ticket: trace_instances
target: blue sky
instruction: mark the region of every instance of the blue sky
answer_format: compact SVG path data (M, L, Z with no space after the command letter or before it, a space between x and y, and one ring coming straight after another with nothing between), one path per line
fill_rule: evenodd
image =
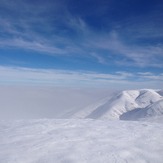
M90 85L99 86L103 85L107 87L136 88L142 87L157 88L163 86L163 20L163 0L84 0L80 1L74 0L39 0L35 1L29 0L0 0L0 83L42 83L58 85Z

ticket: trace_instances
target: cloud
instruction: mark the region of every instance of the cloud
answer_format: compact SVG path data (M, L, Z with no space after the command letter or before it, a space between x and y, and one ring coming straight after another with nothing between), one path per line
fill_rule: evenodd
M84 86L91 87L102 87L118 89L143 88L158 88L163 86L162 82L163 78L163 74L159 75L152 74L146 75L140 74L135 74L124 72L117 72L113 74L107 74L91 72L85 71L86 72L78 71L71 71L47 69L33 69L29 68L11 67L2 67L1 65L0 70L0 84L7 84L11 85L16 84L21 85L19 84L32 85L50 85L55 86L76 87L86 87ZM137 81L132 79L137 78Z
M5 16L9 14L7 13L0 17L0 28L2 32L0 39L0 48L20 48L40 52L46 55L58 55L62 54L67 55L75 54L80 55L80 53L84 53L81 47L78 42L80 42L81 36L85 34L87 29L85 22L81 18L76 16L72 16L68 10L67 12L66 6L60 2L56 1L48 3L42 3L38 6L30 4L25 1L21 1L17 4L11 2L11 4L6 3L6 1L1 1L0 3L5 10L10 9L11 11L10 16ZM11 14L17 13L20 8L20 14L19 12L17 18ZM80 39L76 38L80 35Z
M140 72L138 73L137 73L140 77L148 80L153 80L158 81L156 80L163 81L163 73L157 74L156 74L149 72Z
M144 76L148 75L146 76L150 75L149 76L154 74L150 72L138 72L137 74L142 76L146 75Z
M61 2L59 1L47 1L50 3L45 3L42 1L40 5L32 3L28 3L24 0L23 1L19 0L16 3L10 0L6 1L2 0L0 3L1 7L4 8L4 12L9 12L12 14L5 14L0 17L0 28L1 32L0 45L1 48L18 48L36 51L45 55L57 55L75 57L79 56L90 60L95 59L101 64L112 64L117 66L142 67L153 67L162 68L163 66L162 62L163 58L163 44L144 45L128 42L122 33L124 33L127 38L135 40L139 37L151 36L148 32L155 33L152 31L156 31L154 26L146 29L148 23L146 22L142 25L142 18L132 18L118 22L111 22L111 28L106 30L107 26L100 30L94 30L87 20L83 18L79 13L75 15L70 12L68 4L66 1ZM138 20L138 25L135 24L136 20ZM134 29L138 29L137 33ZM140 35L144 32L144 36ZM144 16L143 20L146 20Z
M102 37L96 41L91 40L90 44L91 46L105 50L108 50L107 55L113 54L116 55L123 57L130 60L130 61L126 62L122 59L118 60L116 60L116 63L129 66L133 65L141 67L163 67L162 63L163 57L163 46L152 46L131 45L123 43L123 42L119 37L118 33L116 31L112 31L111 33L106 36ZM100 55L96 56L97 59L99 56L99 63L102 58L100 58Z
M21 39L11 39L13 40L8 40L0 41L0 47L7 47L5 46L12 48L12 47L17 48L21 48L25 49L32 50L43 53L54 54L64 54L65 52L65 51L59 48L48 45L46 43L33 41L28 41Z

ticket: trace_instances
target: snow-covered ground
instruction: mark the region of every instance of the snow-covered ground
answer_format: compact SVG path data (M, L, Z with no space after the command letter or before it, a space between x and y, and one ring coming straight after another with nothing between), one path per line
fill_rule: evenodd
M158 117L163 116L163 100L162 91L160 90L144 89L140 89L142 90L129 90L123 91L112 96L109 96L109 98L104 98L103 100L99 101L94 104L80 110L72 115L73 118L81 118L102 119L111 119L132 120L143 120L155 117L157 118Z
M9 122L5 121L0 121L0 162L3 163L128 163L163 163L163 141L162 137L163 133L163 125L158 123L126 121L93 120L87 119L82 120L76 119L48 120L30 120Z
M84 90L56 89L46 88L42 89L38 88L30 89L26 88L22 89L14 88L10 90L7 88L0 88L0 106L1 104L0 113L0 163L163 163L163 124L163 90L157 90L146 89L138 90L130 90L119 92L109 94L109 93L97 90L93 91L88 90L82 91ZM27 114L24 120L8 120L11 118L24 116ZM32 113L32 108L34 118L41 117L38 119L28 119ZM44 115L45 119L41 119ZM3 119L4 114L6 117Z

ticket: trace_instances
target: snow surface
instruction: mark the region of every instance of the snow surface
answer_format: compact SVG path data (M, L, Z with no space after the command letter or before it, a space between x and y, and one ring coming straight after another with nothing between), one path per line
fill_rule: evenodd
M69 90L60 90L40 89L41 88L27 91L14 89L13 94L9 94L10 90L7 93L1 88L2 97L0 102L1 106L1 117L7 114L3 114L2 109L4 112L3 106L7 106L8 113L10 111L8 107L12 108L10 118L16 109L16 106L20 107L25 106L27 110L19 116L26 114L28 109L35 110L38 116L38 111L43 111L40 116L47 115L57 118L58 119L44 119L8 120L0 120L0 163L163 163L163 124L163 90L157 90L146 89L136 90L128 90L103 97L102 95L97 95L93 92L85 91L80 96L80 91L74 90L70 93ZM9 102L8 102L11 96L13 99ZM48 113L45 113L46 105ZM32 104L28 103L32 100ZM36 105L36 109L32 107ZM41 110L37 107L41 106ZM54 100L52 95L55 95ZM77 109L73 107L78 106ZM53 109L49 109L51 106Z
M9 122L5 121L0 121L0 162L3 163L128 163L162 163L163 159L163 142L162 138L163 132L163 125L158 123L126 121L91 120L87 119L82 120L76 119L48 120L29 120L13 121Z
M163 100L162 91L153 90L149 89L142 89L140 90L131 90L123 91L117 94L114 94L111 99L111 97L107 99L102 100L93 105L91 105L77 112L71 117L75 118L81 118L102 119L112 119L133 120L139 120L155 116L163 116Z

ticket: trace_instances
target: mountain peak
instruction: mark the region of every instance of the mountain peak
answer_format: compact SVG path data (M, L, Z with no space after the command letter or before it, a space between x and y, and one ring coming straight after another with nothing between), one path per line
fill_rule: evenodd
M103 119L121 119L126 120L128 119L133 120L141 118L145 118L145 117L150 115L153 116L157 114L146 114L153 111L154 113L158 112L158 109L155 110L155 107L160 109L161 107L161 110L158 115L162 115L163 106L162 104L163 96L161 95L162 91L158 91L150 89L141 89L139 90L125 90L113 96L109 99L106 99L95 104L91 106L89 106L85 108L73 115L74 118L78 117L82 118Z

